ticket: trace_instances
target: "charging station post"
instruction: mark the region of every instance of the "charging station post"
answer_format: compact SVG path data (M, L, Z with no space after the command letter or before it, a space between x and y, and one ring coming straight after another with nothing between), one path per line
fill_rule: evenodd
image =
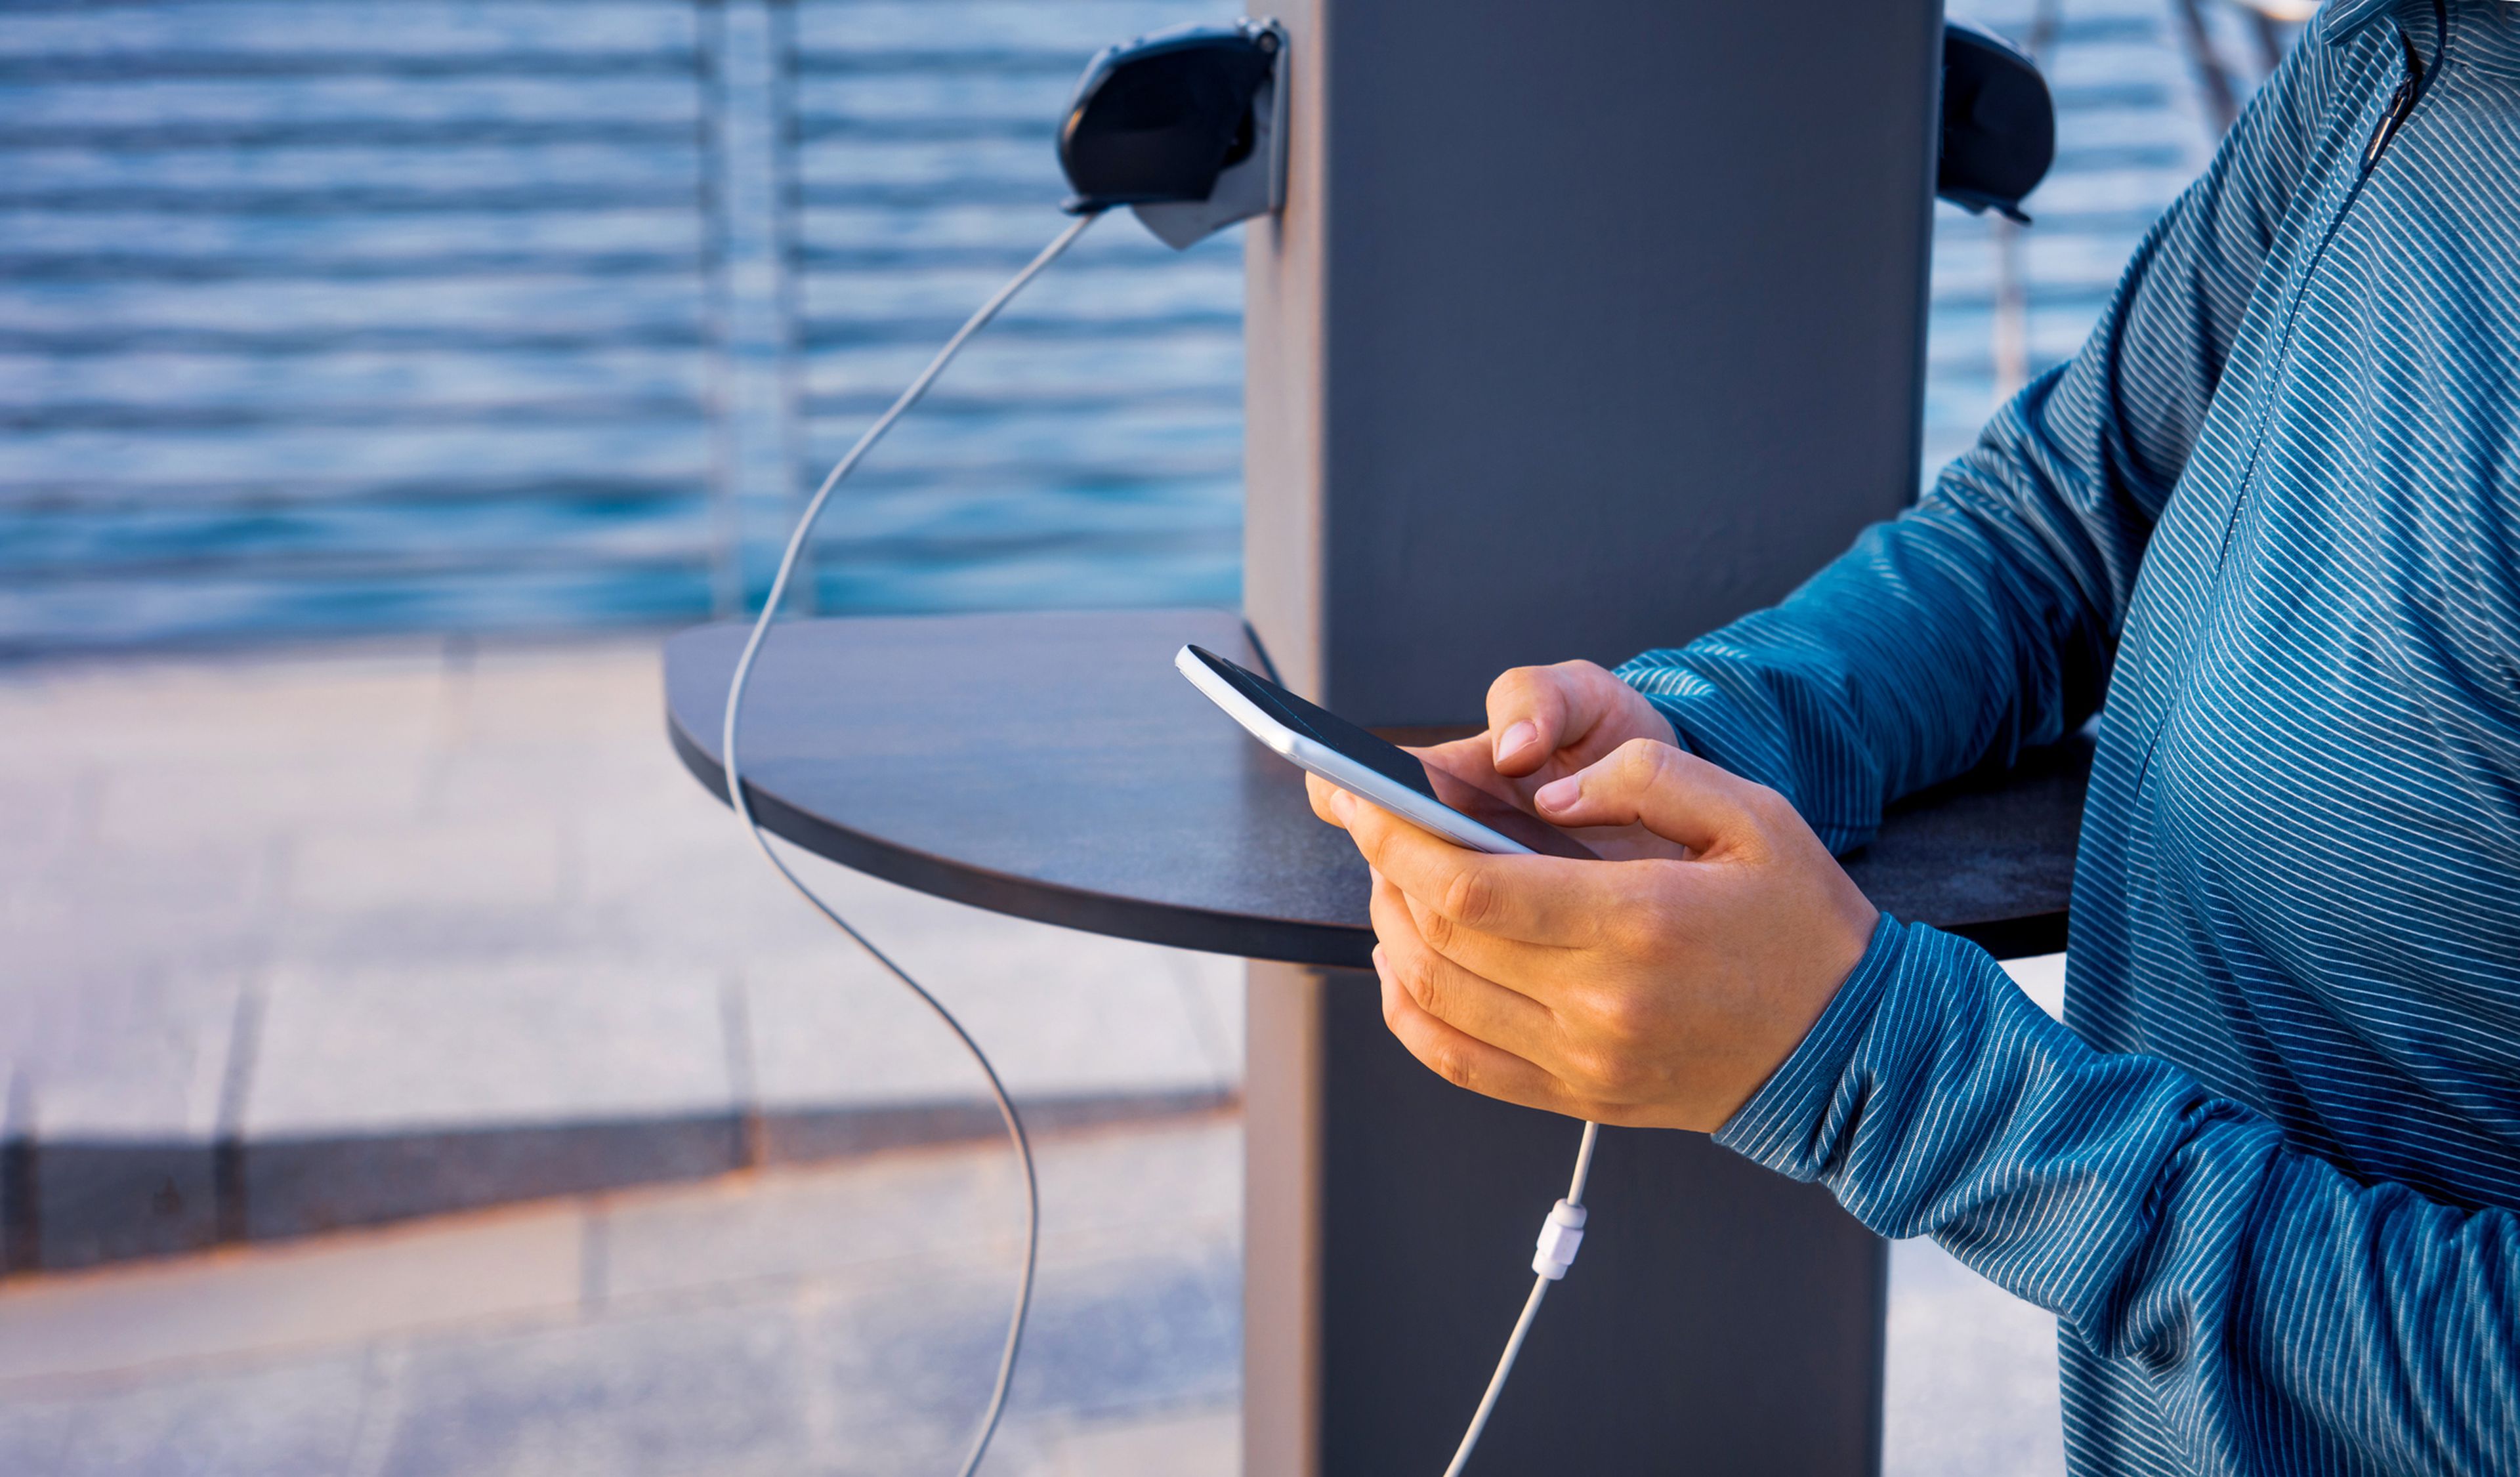
M1284 213L1247 227L1245 612L1288 685L1348 717L1390 727L1477 723L1487 681L1507 666L1671 646L1777 599L1915 492L1942 18L1934 0L1821 0L1788 8L1599 0L1288 0L1290 157ZM1525 1288L1530 1231L1574 1142L1574 1124L1462 1095L1427 1073L1387 1037L1370 974L1255 962L1250 975L1244 1470L1251 1477L1422 1471L1456 1437ZM1550 1302L1482 1444L1474 1469L1864 1474L1877 1469L1885 1249L1818 1189L1781 1181L1686 1134L1604 1134L1585 1260Z

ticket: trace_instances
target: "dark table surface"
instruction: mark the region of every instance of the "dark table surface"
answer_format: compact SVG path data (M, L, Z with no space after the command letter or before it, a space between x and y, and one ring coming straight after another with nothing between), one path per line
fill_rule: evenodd
M1239 616L1207 608L806 620L781 625L764 646L745 704L742 741L753 808L772 831L835 862L937 896L1042 921L1191 949L1305 963L1363 966L1369 962L1365 866L1341 834L1312 818L1298 770L1258 746L1172 669L1171 656L1187 641L1259 667ZM2080 740L2028 755L2009 773L1975 776L1901 803L1873 844L1846 860L1853 876L1886 912L1972 936L2005 958L2060 951L2090 749ZM687 768L723 799L719 745L725 692L745 630L723 624L677 635L664 652L670 738Z

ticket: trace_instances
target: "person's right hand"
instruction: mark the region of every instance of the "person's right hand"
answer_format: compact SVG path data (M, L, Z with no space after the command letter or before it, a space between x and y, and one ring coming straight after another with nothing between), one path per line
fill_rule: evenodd
M1634 738L1677 746L1671 723L1642 694L1594 661L1574 660L1548 666L1519 667L1505 672L1492 684L1486 699L1488 733L1463 742L1488 746L1482 760L1527 800L1540 786L1592 766Z
M1631 739L1640 738L1676 745L1676 736L1669 722L1640 694L1595 662L1576 660L1508 670L1494 681L1487 695L1488 730L1482 734L1415 751L1424 760L1496 794L1515 798L1524 810L1537 814L1533 795L1541 786L1590 767ZM1679 848L1637 828L1605 828L1575 832L1606 858L1666 854ZM1334 825L1340 824L1328 807L1329 784L1312 778L1307 784L1317 815Z

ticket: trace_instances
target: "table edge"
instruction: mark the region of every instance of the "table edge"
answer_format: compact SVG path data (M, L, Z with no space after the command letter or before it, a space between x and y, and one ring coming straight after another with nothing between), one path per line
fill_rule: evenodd
M1028 920L1173 948L1328 968L1369 969L1375 938L1366 925L1289 919L1123 896L989 869L878 836L796 807L747 780L746 796L764 829L840 866L939 898ZM2062 908L2039 914L1953 922L1910 918L1976 943L2002 961L2064 952L2071 915ZM679 720L668 690L663 705L668 738L687 771L722 805L729 805L722 763ZM1257 636L1236 612L1199 607L1235 619L1255 650L1262 649ZM725 622L676 632L676 641Z
M1271 918L1115 896L980 868L859 831L788 804L746 780L744 792L762 828L833 863L932 896L1033 921L1197 952L1327 967L1370 968L1373 938L1370 928ZM684 766L719 803L732 811L723 765L688 733L667 703L668 738Z

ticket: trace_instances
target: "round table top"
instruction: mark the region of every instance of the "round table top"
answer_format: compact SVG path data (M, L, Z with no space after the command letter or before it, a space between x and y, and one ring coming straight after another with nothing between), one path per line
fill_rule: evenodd
M1371 950L1365 866L1342 834L1312 817L1298 771L1255 742L1172 669L1173 652L1190 641L1258 668L1264 665L1238 616L1210 608L811 619L778 626L756 663L741 735L748 792L769 830L842 865L922 891L1010 915L1176 947L1322 965L1366 967ZM1971 778L1900 804L1872 845L1847 859L1851 873L1886 912L1972 936L2006 958L2061 950L2089 746L2075 743L2029 755L2009 774ZM731 623L685 631L666 646L665 672L670 739L695 778L724 798L719 743L726 689L746 630Z

